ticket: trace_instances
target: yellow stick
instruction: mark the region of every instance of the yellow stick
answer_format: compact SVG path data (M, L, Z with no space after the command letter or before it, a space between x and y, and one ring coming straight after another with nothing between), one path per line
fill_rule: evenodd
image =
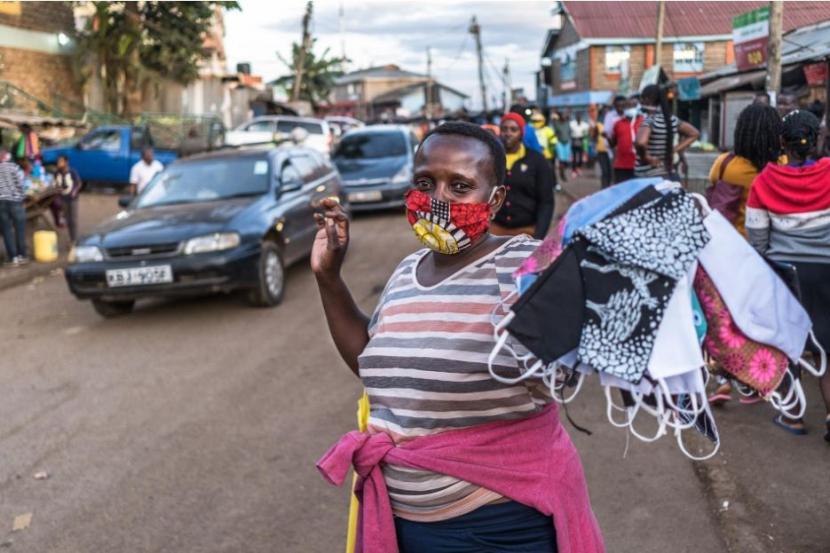
M350 502L348 524L346 553L354 553L356 538L358 510L359 504L357 499L352 492ZM365 389L358 403L357 417L358 425L358 429L362 432L367 431L369 412L369 400ZM357 475L353 475L352 490L354 489Z

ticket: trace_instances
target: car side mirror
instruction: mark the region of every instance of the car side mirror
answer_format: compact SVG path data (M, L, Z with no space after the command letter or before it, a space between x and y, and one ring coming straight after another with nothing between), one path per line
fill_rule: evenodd
M286 180L281 180L280 192L290 192L295 191L301 189L303 184L300 180L296 179L288 179Z
M133 200L132 196L125 195L127 196L120 196L118 199L118 203L119 207L123 208L127 208Z

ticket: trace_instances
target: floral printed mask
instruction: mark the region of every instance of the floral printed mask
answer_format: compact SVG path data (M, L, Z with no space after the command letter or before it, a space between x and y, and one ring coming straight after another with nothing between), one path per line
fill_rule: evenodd
M714 360L736 379L750 387L766 398L776 390L784 378L789 362L786 354L774 347L755 342L742 333L735 323L725 303L710 277L702 267L698 267L694 282L694 287L708 323L708 328L704 342L704 347Z
M477 203L466 203L446 202L435 199L423 192L412 189L406 195L407 218L417 237L426 247L443 254L456 254L470 247L479 238L487 232L490 224L492 208L489 202Z

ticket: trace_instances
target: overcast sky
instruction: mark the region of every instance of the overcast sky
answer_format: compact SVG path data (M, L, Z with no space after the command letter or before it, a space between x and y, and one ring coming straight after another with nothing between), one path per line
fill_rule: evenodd
M318 39L314 50L319 53L329 47L333 55L340 55L342 45L350 61L349 70L395 62L404 69L426 73L426 47L432 48L433 74L436 79L471 96L473 107L480 106L474 38L467 31L471 16L476 15L481 26L489 96L502 97L501 70L509 58L513 87L523 87L530 98L535 97L533 72L537 70L545 35L551 24L553 1L482 1L474 2L421 0L416 2L404 0L367 1L351 0L317 0L314 4L313 35ZM242 11L227 13L225 45L230 67L233 71L238 62L251 62L253 72L270 80L287 72L275 53L289 57L291 42L300 40L304 0L241 0ZM342 5L344 34L339 33L338 12Z

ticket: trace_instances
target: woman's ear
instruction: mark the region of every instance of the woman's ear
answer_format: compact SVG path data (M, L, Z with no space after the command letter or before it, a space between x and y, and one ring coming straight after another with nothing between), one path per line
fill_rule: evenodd
M495 187L492 193L491 198L489 202L491 206L491 211L493 215L499 211L503 204L506 198L506 188L502 185L498 185L500 186Z

